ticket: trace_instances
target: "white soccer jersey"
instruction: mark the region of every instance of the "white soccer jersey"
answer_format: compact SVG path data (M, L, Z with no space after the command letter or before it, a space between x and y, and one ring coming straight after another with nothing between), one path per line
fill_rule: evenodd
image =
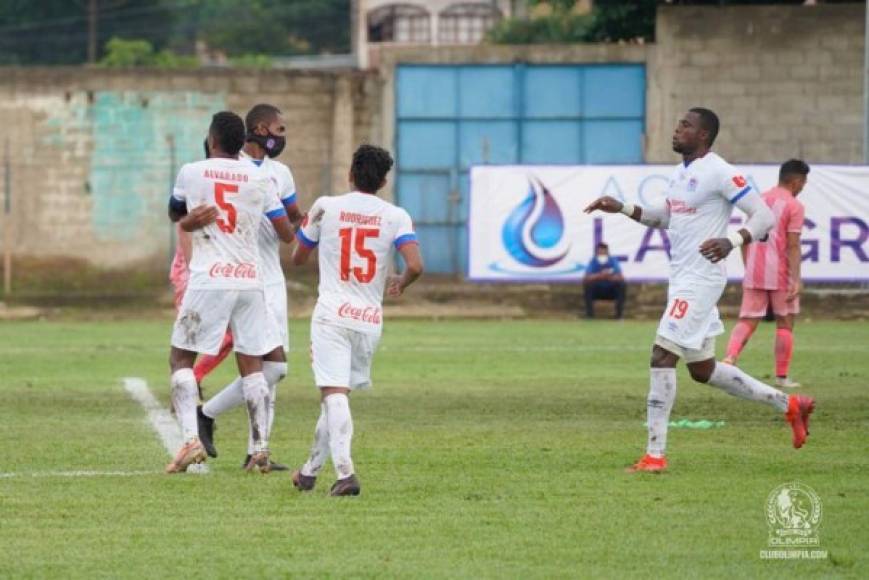
M312 320L344 327L371 334L380 334L382 327L382 302L388 269L395 250L408 243L417 243L411 219L406 211L371 194L352 192L340 196L319 198L308 213L297 235L298 242L312 248L319 245L319 295Z
M667 203L670 214L668 232L671 246L670 283L693 282L712 285L723 285L727 282L724 261L712 263L701 255L699 248L703 242L712 238L726 238L728 225L734 205L747 195L757 195L739 172L715 153L709 152L703 157L695 160L687 166L682 162L676 167L669 183Z
M205 204L218 208L219 216L215 222L194 232L192 238L192 254L188 289L245 289L262 287L262 277L259 271L258 234L263 214L272 219L287 214L268 175L246 160L223 158L212 158L184 165L179 172L173 192L174 200L185 203L188 210Z
M260 225L258 239L262 278L265 285L276 284L285 284L285 277L281 266L279 249L280 241L270 219L264 214ZM242 151L240 157L252 163L268 174L277 190L279 198L285 207L296 203L296 195L294 179L290 170L286 165L266 156L261 162L249 156Z

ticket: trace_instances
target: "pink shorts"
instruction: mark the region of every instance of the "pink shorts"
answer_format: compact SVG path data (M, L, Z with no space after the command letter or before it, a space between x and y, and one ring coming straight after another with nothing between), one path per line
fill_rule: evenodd
M798 314L800 310L798 297L791 301L787 300L787 290L770 290L747 288L743 288L743 294L740 312L740 318L764 318L771 302L773 313L777 316L785 316Z

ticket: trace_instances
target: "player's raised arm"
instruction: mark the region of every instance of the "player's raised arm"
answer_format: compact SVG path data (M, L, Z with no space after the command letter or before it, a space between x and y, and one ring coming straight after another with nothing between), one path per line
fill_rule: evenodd
M669 210L666 204L652 205L646 207L642 207L632 204L627 204L609 196L604 196L597 199L586 207L584 212L589 214L597 210L607 213L622 213L635 221L652 228L661 228L666 229L669 224Z

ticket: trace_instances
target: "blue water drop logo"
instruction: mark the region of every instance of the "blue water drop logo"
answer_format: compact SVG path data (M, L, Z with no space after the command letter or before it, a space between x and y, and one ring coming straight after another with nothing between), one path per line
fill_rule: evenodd
M551 193L540 180L536 180L536 186L533 180L529 179L528 195L509 215L502 229L502 240L505 248L514 259L524 265L541 268L550 266L559 262L567 255L569 248L558 248L564 234L564 218L561 210Z

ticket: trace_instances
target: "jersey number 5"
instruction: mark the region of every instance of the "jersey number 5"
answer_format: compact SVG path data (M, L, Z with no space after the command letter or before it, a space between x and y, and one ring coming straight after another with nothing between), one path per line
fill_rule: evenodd
M380 229L368 228L343 228L338 231L341 239L340 275L341 281L349 281L351 272L358 282L365 284L370 282L375 277L377 262L376 255L372 250L365 247L365 239L379 237ZM366 260L365 269L355 266L351 268L351 253L352 249L361 258Z
M236 230L237 214L236 209L232 203L226 200L226 194L233 193L238 193L238 185L219 182L215 182L214 187L215 200L217 204L225 213L225 218L221 215L216 220L217 225L221 231L230 234Z

